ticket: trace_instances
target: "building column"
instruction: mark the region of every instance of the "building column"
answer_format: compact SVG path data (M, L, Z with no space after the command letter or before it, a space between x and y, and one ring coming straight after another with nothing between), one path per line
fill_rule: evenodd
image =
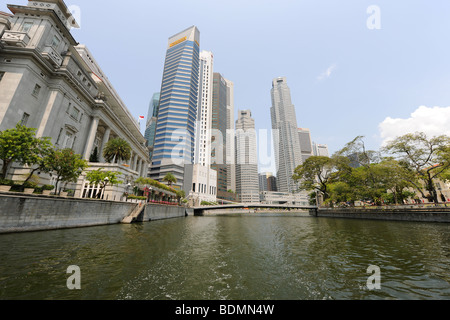
M127 165L128 163L129 168L132 169L133 159L134 153L133 149L130 154L130 160L129 158Z
M104 163L105 161L103 154L104 149L108 141L109 141L111 131L112 130L108 127L107 126L105 132L103 136L102 143L101 147L99 151L99 162Z
M132 170L137 171L137 163L138 155L136 154L135 153L134 157Z
M138 173L139 178L141 175L142 163L142 159L139 158L138 161L138 166L136 170Z
M98 127L99 122L99 118L98 116L94 116L92 121L89 133L85 147L84 158L85 160L89 160L92 150L94 143L95 138Z

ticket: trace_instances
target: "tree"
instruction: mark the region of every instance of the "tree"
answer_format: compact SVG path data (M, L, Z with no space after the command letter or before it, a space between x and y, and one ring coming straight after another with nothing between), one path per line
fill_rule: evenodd
M417 132L403 135L388 143L383 149L384 150L396 156L407 165L410 169L416 173L420 180L424 182L425 186L425 190L429 192L432 199L435 203L438 203L438 196L433 179L444 177L445 172L450 168L450 137L444 135L428 138L424 132ZM418 185L414 186L425 196L422 188Z
M105 160L109 163L116 163L120 160L127 161L131 158L131 148L130 144L126 141L120 138L115 138L108 141L104 149L103 154Z
M97 195L97 197L101 197L100 196L105 189L108 184L113 185L117 185L122 183L123 181L117 179L117 174L118 176L119 172L107 171L102 171L103 168L99 168L101 169L94 170L87 172L86 177L86 178L89 182L90 185L99 185L100 187L100 191Z
M176 177L171 173L167 173L163 179L161 179L165 182L167 182L169 187L171 187L172 183L176 183L177 181Z
M328 189L328 185L330 181L332 174L334 166L334 162L332 158L327 157L323 156L311 156L305 160L303 164L298 166L294 171L293 180L300 183L300 190L311 190L318 191L323 194L324 200L326 200L330 195Z
M15 128L10 129L0 132L0 159L3 163L1 175L5 180L6 178L10 167L13 162L18 162L22 165L32 165L38 163L44 151L51 147L49 138L36 138L35 135L36 129L27 127L20 124L17 124Z
M66 184L69 182L76 182L78 178L81 174L88 166L88 162L79 155L74 153L73 149L65 149L61 150L56 150L51 157L48 162L49 168L56 176L56 182L55 189L58 193L58 186L59 182L65 182Z

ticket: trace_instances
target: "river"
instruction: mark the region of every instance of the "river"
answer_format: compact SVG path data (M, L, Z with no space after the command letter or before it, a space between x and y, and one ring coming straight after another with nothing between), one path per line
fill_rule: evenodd
M304 217L194 217L190 217L125 225L121 224L84 228L0 235L0 299L25 300L64 299L139 300L299 300L336 299L340 300L371 299L450 299L450 231L449 224L358 220ZM67 272L68 266L77 266L80 289L68 290L67 279L73 275ZM377 276L379 287L369 291L368 282L375 283L373 276ZM367 273L368 266L377 266L379 273Z

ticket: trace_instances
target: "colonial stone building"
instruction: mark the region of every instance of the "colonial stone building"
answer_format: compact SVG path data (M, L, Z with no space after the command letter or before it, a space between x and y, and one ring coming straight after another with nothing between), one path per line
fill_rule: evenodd
M78 25L62 0L42 0L40 1L29 1L27 6L7 5L12 14L0 12L0 131L14 127L19 122L29 127L37 128L37 137L50 137L53 144L58 148L71 148L88 161L94 151L99 155L98 162L91 162L89 170L101 168L112 171L118 171L123 184L107 190L104 198L119 199L138 176L147 176L149 160L149 153L137 120L131 114L86 46L78 44L69 31ZM107 142L114 137L119 137L129 142L132 149L131 159L125 163L106 164L102 156L103 150ZM82 175L77 184L70 186L75 192L76 197L86 196L89 188ZM12 178L16 178L25 171L16 164L11 171ZM42 176L40 184L52 183L50 176Z

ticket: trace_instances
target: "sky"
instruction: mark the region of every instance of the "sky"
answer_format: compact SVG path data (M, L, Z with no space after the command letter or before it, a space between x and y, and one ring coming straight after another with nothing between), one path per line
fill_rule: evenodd
M327 144L331 155L357 136L363 136L367 149L377 150L388 140L408 132L423 131L431 136L450 133L450 18L450 0L426 0L234 0L222 1L200 0L174 0L156 1L140 0L118 1L66 0L66 4L73 10L80 27L71 31L78 42L87 46L135 118L146 116L152 95L160 90L165 54L169 37L193 25L200 29L200 48L214 53L214 70L235 83L235 114L238 110L251 109L257 130L270 130L271 84L275 77L286 77L296 111L298 127L310 129L312 140L320 144ZM26 0L8 0L7 3L26 5ZM274 164L263 163L259 168L262 173ZM2 0L0 10L10 12Z

